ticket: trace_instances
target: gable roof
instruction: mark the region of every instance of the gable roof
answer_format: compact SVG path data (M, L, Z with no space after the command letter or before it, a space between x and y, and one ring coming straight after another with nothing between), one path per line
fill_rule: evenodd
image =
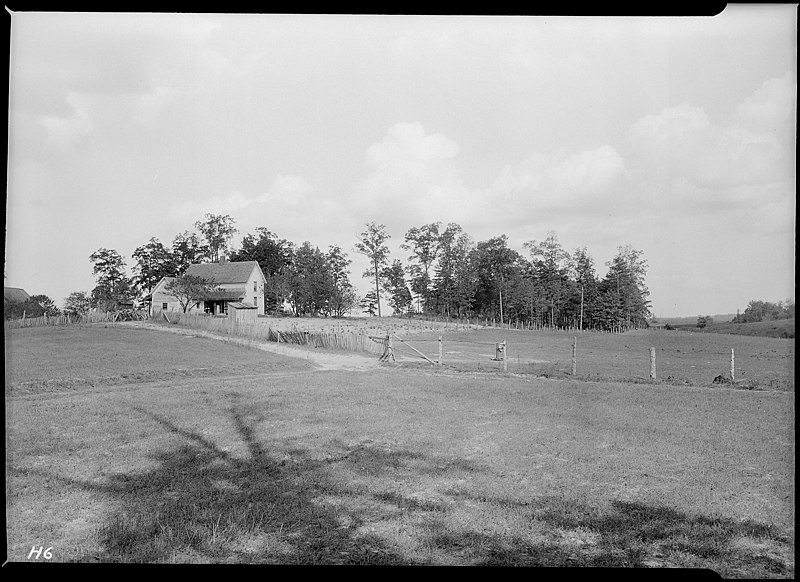
M213 279L215 284L246 283L255 267L260 271L260 268L257 261L243 261L241 262L209 263L193 264L188 267L185 273L187 275L197 276L207 279Z
M23 303L29 300L30 296L23 288L4 287L4 301L12 302L17 303Z

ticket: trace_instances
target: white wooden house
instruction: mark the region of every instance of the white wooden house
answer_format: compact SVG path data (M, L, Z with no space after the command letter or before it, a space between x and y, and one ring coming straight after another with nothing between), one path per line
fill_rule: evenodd
M184 274L200 277L214 282L214 290L207 293L186 310L190 313L227 314L229 304L235 302L253 306L258 314L264 314L264 289L266 280L257 261L233 262L222 261L218 263L191 264ZM151 314L156 314L160 311L184 311L178 299L166 291L166 286L175 277L164 277L151 291Z

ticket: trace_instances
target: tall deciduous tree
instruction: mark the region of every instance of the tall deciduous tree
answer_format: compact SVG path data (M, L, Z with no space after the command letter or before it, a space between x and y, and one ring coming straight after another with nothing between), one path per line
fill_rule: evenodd
M405 280L405 275L402 263L399 259L395 259L391 265L383 268L381 273L383 282L383 287L389 297L389 303L396 314L401 316L408 311L411 306L412 301L412 297Z
M328 313L337 317L341 317L355 306L357 302L357 297L349 278L349 271L348 267L352 262L339 246L335 245L331 245L326 256L328 262L332 283L332 288L328 303Z
M231 252L231 261L257 261L266 279L265 296L265 312L271 312L277 313L282 308L283 304L289 293L289 268L292 263L294 245L290 241L280 238L265 227L258 227L255 233L246 235L243 239L241 249Z
M438 248L438 262L435 270L434 289L434 294L437 310L445 316L458 315L471 310L475 297L477 286L477 279L475 267L472 260L473 242L470 236L462 231L462 227L455 223L449 223L444 231L440 234Z
M643 257L643 252L634 248L630 245L618 246L617 253L613 259L605 264L610 268L601 285L601 293L605 294L603 303L606 320L611 320L616 324L617 330L646 325L646 321L649 314L649 291L644 283L647 271L647 262Z
M550 231L544 241L531 241L524 244L529 250L532 260L534 276L543 295L543 299L548 308L550 325L554 326L558 324L558 316L565 301L568 288L568 271L570 256L561 246L554 231Z
M507 245L507 235L502 235L478 243L475 251L476 265L480 281L479 286L479 291L487 303L491 304L496 296L498 301L501 325L505 320L503 294L506 283L513 275L522 258L517 251L510 249Z
M235 220L228 215L215 215L207 212L204 219L195 223L195 226L205 239L209 250L209 255L212 262L218 262L220 258L220 254L225 252L232 237L238 231L234 226Z
M136 264L133 268L135 275L132 281L137 288L148 294L163 277L175 276L177 272L177 266L172 252L162 243L153 236L148 243L135 249L131 256L136 260Z
M125 263L122 257L116 250L101 248L90 255L90 260L93 264L93 273L97 279L97 285L92 292L92 299L93 305L103 311L116 308L118 301L128 298L131 292L131 283L125 272Z
M576 249L572 254L571 259L571 268L575 276L580 293L579 324L579 329L583 331L585 308L587 300L592 301L596 294L596 287L597 283L593 257L589 253L588 248L584 246Z
M201 240L196 233L185 231L175 236L172 242L172 256L176 267L175 276L181 276L191 264L200 263L209 258L209 249Z
M407 259L414 262L408 266L408 272L411 278L411 289L414 294L421 298L425 311L430 311L431 274L430 270L437 257L440 237L439 228L441 223L435 222L418 227L414 227L408 230L405 236L405 243L400 246L405 250L410 250L413 254Z
M333 281L326 256L316 247L314 247L307 241L295 250L290 271L290 292L288 298L296 316L311 315L316 315L325 310L333 287Z
M37 304L42 308L42 315L52 316L56 316L60 314L60 311L53 300L45 294L41 294L31 296L29 302Z
M82 315L88 312L91 308L91 299L90 294L84 291L73 291L65 300L63 307L64 312L73 315Z
M367 256L372 264L372 268L364 272L363 278L374 278L375 284L375 294L377 302L378 316L381 317L380 296L380 270L388 264L389 248L385 243L391 237L386 231L385 225L372 222L366 224L366 230L359 235L360 239L355 246L355 251L360 254Z

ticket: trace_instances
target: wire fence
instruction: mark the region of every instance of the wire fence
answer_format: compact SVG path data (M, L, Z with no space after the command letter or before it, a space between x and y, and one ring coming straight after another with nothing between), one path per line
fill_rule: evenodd
M235 318L171 312L158 314L159 322L241 338L254 342L273 342L377 355L380 360L406 365L414 362L457 370L498 370L549 377L574 377L578 379L604 379L705 384L711 382L744 384L748 382L779 389L793 389L793 346L782 353L774 349L760 353L750 344L741 344L738 348L724 346L723 336L710 340L711 334L689 335L680 338L675 333L643 332L631 339L623 335L593 334L573 334L545 329L535 333L517 333L513 330L468 327L466 321L440 331L407 329L357 329L349 331L337 326L328 331L280 330L263 321L243 322ZM5 329L48 326L66 326L95 323L118 324L119 312L76 314L5 320Z

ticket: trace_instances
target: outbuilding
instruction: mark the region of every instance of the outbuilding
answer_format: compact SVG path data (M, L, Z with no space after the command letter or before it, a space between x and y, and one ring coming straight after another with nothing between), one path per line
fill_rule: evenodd
M235 322L246 323L257 323L257 315L258 307L252 304L241 302L228 302L228 317L232 317Z

